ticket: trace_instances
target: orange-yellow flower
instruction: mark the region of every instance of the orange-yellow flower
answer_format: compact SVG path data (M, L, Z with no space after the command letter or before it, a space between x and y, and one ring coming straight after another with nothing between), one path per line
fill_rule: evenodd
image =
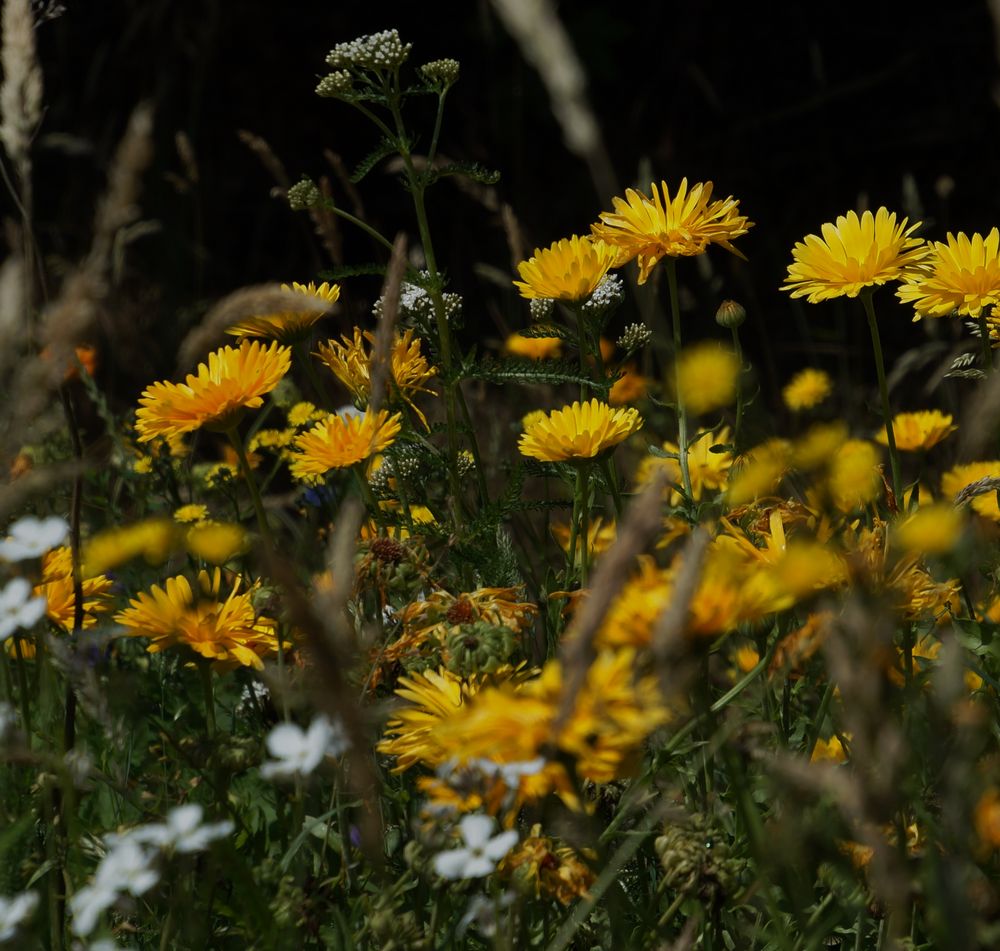
M369 410L362 415L346 417L332 414L295 439L294 447L296 453L290 463L291 474L298 479L322 476L331 469L345 468L361 462L389 447L401 429L401 417L399 413L391 414L385 409L374 413Z
M897 449L901 451L918 451L929 450L959 428L952 423L953 417L936 410L899 413L893 419L893 427ZM888 445L885 428L875 437L880 444Z
M571 405L555 411L528 425L520 438L519 447L522 454L539 460L553 462L591 459L613 447L642 427L643 420L635 408L613 408L595 398L585 403L575 402Z
M280 290L298 295L302 298L301 309L251 316L229 327L226 332L236 337L261 337L274 339L284 343L296 342L306 336L316 322L326 314L339 299L340 285L323 282L318 288L312 281L306 285L294 282L290 285L282 284Z
M616 266L617 250L611 246L587 236L573 236L553 243L548 249L536 249L533 256L517 266L521 281L514 281L522 296L529 299L554 299L572 303L587 300L611 268Z
M663 257L691 256L703 253L711 243L718 244L738 256L744 257L730 242L746 233L753 224L747 217L739 214L739 202L731 197L711 202L712 182L698 183L689 188L685 177L672 198L667 183L661 181L660 188L650 183L651 197L627 188L624 201L616 196L613 200L614 212L601 212L599 223L592 225L592 234L619 249L618 266L636 257L639 267L639 284L645 283L652 269Z
M509 354L535 360L555 358L560 356L562 341L560 337L529 337L516 333L508 336L505 342L504 349Z
M136 419L137 442L147 442L159 437L168 440L203 427L224 431L236 424L243 409L255 409L263 404L263 395L274 389L289 370L291 348L279 346L275 341L266 347L259 342L243 341L238 349L226 346L209 355L208 362L199 365L195 374L188 374L185 383L157 382L143 391Z
M939 317L955 313L977 318L985 308L1000 304L1000 229L994 227L986 237L975 233L970 237L960 232L957 238L949 232L946 242L932 242L932 252L924 267L910 275L907 282L898 288L897 294L904 303L912 303L916 311L915 320L924 316Z
M796 374L782 390L782 397L786 406L794 412L812 408L825 400L832 391L832 382L828 374L821 370L813 368L805 368Z
M921 239L910 236L920 226L919 222L908 227L906 217L897 225L896 214L881 206L875 214L865 211L860 217L853 211L837 218L835 224L826 223L821 226L822 236L809 235L792 250L794 261L788 268L788 275L781 290L790 291L792 297L806 297L811 304L840 296L856 297L865 288L904 278L926 258L929 250Z

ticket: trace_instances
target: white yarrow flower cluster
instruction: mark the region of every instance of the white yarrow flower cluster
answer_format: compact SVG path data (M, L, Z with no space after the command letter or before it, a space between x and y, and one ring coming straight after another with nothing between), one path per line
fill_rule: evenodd
M623 280L617 274L607 274L595 289L588 300L581 308L583 313L592 316L599 316L609 309L615 308L623 302L625 296Z
M65 543L69 533L69 526L65 519L55 516L40 519L34 516L27 516L12 525L6 538L0 540L0 561L15 562L39 557L52 549Z
M444 879L459 880L485 877L493 872L497 864L518 841L517 831L509 830L492 836L495 825L493 817L483 814L467 814L458 823L464 846L460 848L443 851L434 857L433 864L435 872Z
M283 779L309 776L327 756L339 757L350 747L342 724L338 721L332 722L324 715L319 715L305 731L295 723L281 723L271 730L266 739L267 750L274 759L261 765L261 776L266 779Z
M392 29L360 37L335 46L325 60L332 69L352 68L350 67L376 70L397 68L406 60L412 47L411 43L403 44L396 29Z
M187 854L206 850L213 841L230 836L235 828L230 820L202 825L203 808L196 804L188 804L172 809L163 823L150 823L133 828L122 834L110 834L104 838L108 848L91 881L72 896L68 904L73 918L72 929L75 935L85 937L93 931L101 914L117 902L125 894L141 897L160 880L158 861L162 854Z
M5 943L14 938L21 926L27 922L35 912L39 899L38 894L34 892L23 892L8 898L0 894L0 943Z
M12 636L17 630L30 628L45 615L47 608L46 598L41 596L32 597L33 587L25 578L13 578L0 592L0 644Z

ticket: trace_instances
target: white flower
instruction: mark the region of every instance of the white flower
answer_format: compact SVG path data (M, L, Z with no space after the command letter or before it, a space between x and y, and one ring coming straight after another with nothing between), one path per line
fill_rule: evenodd
M485 877L495 869L497 862L518 842L518 834L513 829L491 837L495 825L492 817L481 814L464 815L458 824L466 847L443 851L434 857L434 868L436 873L443 878L455 880Z
M172 809L168 815L166 823L153 823L133 829L128 837L135 841L153 845L164 850L180 853L192 853L206 850L212 841L229 836L234 830L234 824L228 820L210 824L202 824L203 812L202 806L198 804L187 804Z
M65 542L69 533L69 527L65 519L55 516L39 519L33 516L27 516L10 526L8 537L0 541L0 560L14 562L38 557Z
M535 775L541 772L547 762L543 756L531 760L500 763L484 758L473 758L468 761L468 765L479 770L483 775L488 777L499 776L509 789L518 789L521 777Z
M458 923L456 930L456 935L461 938L472 924L483 937L491 938L495 936L497 929L498 912L507 908L515 902L516 896L513 892L505 891L498 896L495 901L483 895L474 895L470 901L466 911Z
M341 722L332 723L325 715L319 715L305 732L295 723L282 723L273 728L267 736L266 743L269 753L277 759L264 763L261 767L261 776L266 779L306 776L312 773L326 756L340 756L349 746Z
M118 890L106 884L97 882L87 885L76 891L69 900L69 907L73 918L71 927L74 934L82 937L90 934L94 929L101 914L118 899Z
M95 886L102 886L122 892L128 892L136 896L142 895L157 883L160 877L158 870L151 865L155 855L144 848L133 836L125 836L117 839L102 860L95 875Z
M32 586L25 578L13 578L0 592L0 643L9 638L17 629L31 627L45 615L47 607L46 597L32 597Z
M0 944L13 938L20 926L26 922L34 913L39 901L38 894L34 892L23 892L10 898L0 895Z

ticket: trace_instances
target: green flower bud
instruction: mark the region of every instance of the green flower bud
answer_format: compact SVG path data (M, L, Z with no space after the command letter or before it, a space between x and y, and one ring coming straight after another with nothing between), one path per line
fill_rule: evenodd
M430 62L419 68L419 72L429 84L435 85L446 89L455 83L459 76L460 67L458 61L448 58Z
M444 647L447 668L460 676L468 676L478 673L492 673L509 661L517 646L516 636L510 628L494 625L484 621L478 621L468 624L463 624L446 636Z
M715 317L716 322L721 326L725 328L732 329L737 328L743 324L746 318L746 312L744 307L737 302L732 300L724 300L718 307Z
M339 70L324 77L318 84L315 91L317 95L326 98L340 98L351 93L353 85L353 80L351 74L345 70Z
M319 189L313 181L306 176L301 181L293 185L288 189L287 198L290 208L294 211L307 210L317 206L322 198Z
M649 343L652 338L652 332L646 325L639 323L632 323L626 327L617 341L617 347L627 354L631 354Z

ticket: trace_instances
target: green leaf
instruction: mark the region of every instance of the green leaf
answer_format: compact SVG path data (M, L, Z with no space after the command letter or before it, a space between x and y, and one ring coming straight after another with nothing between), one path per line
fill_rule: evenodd
M552 324L544 324L538 323L517 331L520 336L527 338L549 338L556 337L565 340L575 339L575 334L572 334L568 329Z
M500 172L488 169L475 162L457 162L429 170L426 174L426 181L428 185L441 178L453 175L461 175L481 184L494 185L500 180Z
M479 362L466 365L461 373L463 377L469 379L479 379L494 383L560 384L565 383L587 386L594 390L606 394L612 384L607 382L599 383L581 375L578 364L572 360L532 360L517 358L496 359L491 357L486 357Z
M361 160L350 177L350 181L355 184L359 183L377 164L385 158L399 151L399 144L396 140L384 137L376 147L376 148Z

